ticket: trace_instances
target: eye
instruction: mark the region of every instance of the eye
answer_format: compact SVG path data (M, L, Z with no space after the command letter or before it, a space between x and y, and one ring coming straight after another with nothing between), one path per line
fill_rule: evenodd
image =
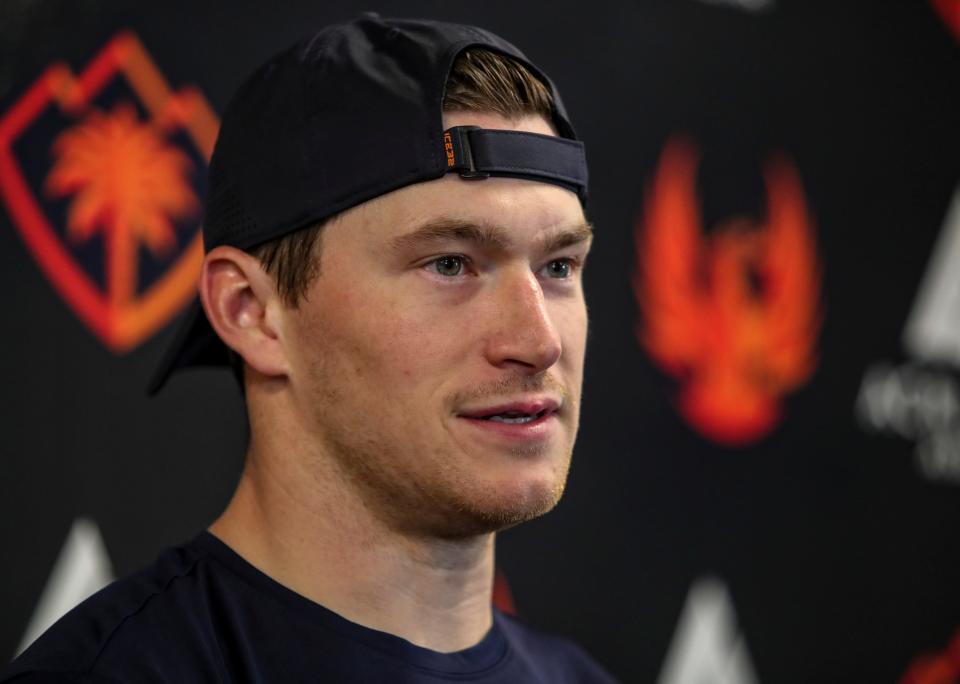
M574 271L575 265L572 259L565 258L563 259L556 259L548 263L544 268L547 276L551 278L562 279L571 277Z
M447 255L439 258L432 261L427 264L428 268L433 271L442 276L453 277L460 275L464 269L464 257L453 255Z

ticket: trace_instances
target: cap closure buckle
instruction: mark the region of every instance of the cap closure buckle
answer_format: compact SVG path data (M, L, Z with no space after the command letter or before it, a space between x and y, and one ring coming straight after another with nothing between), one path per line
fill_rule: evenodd
M462 178L470 180L485 179L491 177L489 172L477 170L469 138L470 132L482 128L478 126L456 126L444 131L444 145L448 171L457 171Z

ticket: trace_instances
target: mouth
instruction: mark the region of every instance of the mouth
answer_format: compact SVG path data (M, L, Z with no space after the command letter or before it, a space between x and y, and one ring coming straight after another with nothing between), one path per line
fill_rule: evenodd
M547 396L522 399L484 407L480 407L460 412L459 417L481 420L487 420L512 424L531 422L541 417L558 412L562 405L560 401L552 397Z
M543 440L552 436L559 422L558 417L562 403L551 398L538 399L507 403L494 406L468 410L460 413L456 416L486 433L515 440Z
M509 411L483 416L463 416L471 419L482 420L514 425L515 424L527 424L535 421L545 416L549 411L546 409L532 414L518 411Z

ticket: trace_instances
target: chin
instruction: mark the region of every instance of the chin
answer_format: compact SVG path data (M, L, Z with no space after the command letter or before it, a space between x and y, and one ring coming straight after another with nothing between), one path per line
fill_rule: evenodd
M536 518L550 511L557 505L564 491L566 478L562 477L515 478L490 482L480 491L471 491L469 496L462 496L455 507L457 513L452 517L451 536L466 536L501 531Z

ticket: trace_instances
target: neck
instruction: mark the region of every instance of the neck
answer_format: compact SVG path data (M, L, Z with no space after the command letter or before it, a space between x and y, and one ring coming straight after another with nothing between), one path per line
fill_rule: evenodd
M452 540L410 535L392 529L365 505L326 458L284 437L296 431L271 430L272 439L258 439L255 422L251 420L251 444L238 488L226 511L209 530L253 565L283 585L358 624L399 636L417 645L444 653L461 650L479 642L490 628L494 546L493 533Z

